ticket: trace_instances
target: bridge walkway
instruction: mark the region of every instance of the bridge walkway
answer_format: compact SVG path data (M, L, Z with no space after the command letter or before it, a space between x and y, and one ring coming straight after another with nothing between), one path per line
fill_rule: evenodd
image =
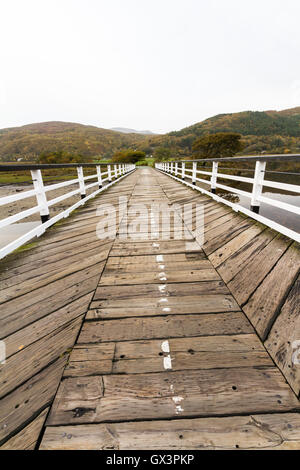
M150 168L136 171L69 218L46 233L37 243L7 258L1 271L0 318L1 337L6 343L7 360L0 370L0 448L83 449L163 449L300 448L300 374L293 346L300 337L299 301L299 246L290 240L248 218L242 216ZM194 236L195 216L186 225L185 238L177 241L176 232L182 225L180 210L173 214L171 236L167 224L160 224L157 237L149 240L149 208L161 203L179 205L194 203L204 209L204 244L200 235ZM96 231L104 215L96 214L97 206L104 203L117 207L117 235L111 239L99 240ZM133 225L136 215L133 210L125 217L119 204L119 196L128 197L129 207L143 202L145 210L140 219L142 226L140 240L132 240L125 235L141 229ZM116 217L112 208L109 221Z

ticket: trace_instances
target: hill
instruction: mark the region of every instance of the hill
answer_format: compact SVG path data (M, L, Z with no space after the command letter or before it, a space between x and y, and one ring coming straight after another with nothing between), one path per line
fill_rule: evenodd
M93 126L88 126L74 123L58 122L45 122L43 123L31 124L19 127L9 128L0 130L0 160L5 161L12 161L21 158L25 160L33 161L43 152L62 150L82 155L84 161L86 157L97 156L104 158L110 158L116 150L123 148L134 147L146 137L138 134L126 134L100 128Z
M192 156L192 143L201 135L219 132L236 132L242 134L245 146L243 154L274 153L300 153L300 107L279 111L269 110L264 112L250 111L236 113L220 114L180 130L161 135L152 134L148 135L138 133L151 131L136 131L124 128L106 129L74 123L58 122L45 122L0 130L0 161L11 161L20 159L34 161L42 152L62 150L82 155L83 160L93 157L110 158L117 150L132 148L145 151L148 155L154 153L157 147L165 147L170 149L172 157L184 158Z
M236 113L220 114L178 131L171 132L162 136L158 136L148 139L147 143L151 147L164 146L172 149L173 154L180 156L191 154L191 148L192 144L196 138L206 134L221 132L236 132L241 134L245 145L244 154L254 154L264 151L269 153L300 152L300 107L280 111L274 111L272 110L263 112L249 111Z

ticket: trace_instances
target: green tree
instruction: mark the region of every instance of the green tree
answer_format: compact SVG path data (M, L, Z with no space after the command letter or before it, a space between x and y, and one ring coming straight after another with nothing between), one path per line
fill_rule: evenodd
M222 133L208 134L197 139L193 144L192 149L194 153L194 158L209 158L232 157L238 152L243 150L244 146L240 139L241 139L241 134L226 132Z
M146 155L145 152L137 150L127 149L129 150L122 150L118 152L115 153L112 158L112 161L118 163L135 163L139 161L144 159Z
M169 148L163 147L159 147L155 149L154 156L155 160L158 161L169 160L167 159L171 158L171 151Z

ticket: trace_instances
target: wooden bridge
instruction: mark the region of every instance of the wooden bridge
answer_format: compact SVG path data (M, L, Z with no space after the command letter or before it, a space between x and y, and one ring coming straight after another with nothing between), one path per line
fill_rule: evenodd
M300 343L299 280L300 258L299 245L288 237L199 193L156 170L148 168L135 171L107 190L71 216L45 233L34 245L5 258L1 267L0 322L1 338L6 347L6 361L0 368L0 449L300 449ZM96 230L102 215L95 215L98 204L109 204L119 208L119 196L127 197L130 206L141 202L148 208L155 203L176 204L194 203L204 208L204 244L193 238L190 225L186 239L164 239L164 225L160 226L158 239L129 239L122 236L134 218L134 214L118 218L117 233L113 239L99 239ZM174 232L181 221L174 216Z

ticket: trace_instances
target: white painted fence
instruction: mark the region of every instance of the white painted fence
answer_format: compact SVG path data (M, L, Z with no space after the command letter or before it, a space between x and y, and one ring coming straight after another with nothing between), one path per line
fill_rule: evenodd
M104 172L101 171L101 165L85 164L53 164L46 165L0 165L0 171L6 172L11 171L15 172L20 171L30 170L34 189L7 196L0 198L0 206L13 203L30 197L35 196L37 204L31 208L15 214L4 219L0 220L0 229L26 218L32 214L39 213L41 218L41 224L4 247L0 249L0 259L34 238L39 236L44 233L47 228L62 219L68 217L71 212L112 185L136 169L134 164L104 164L108 169ZM42 173L42 169L65 168L72 168L77 167L77 178L55 184L45 185L43 180ZM82 198L70 207L55 216L50 218L49 206L50 207L77 194ZM48 200L47 195L52 191L75 184L78 183L79 188L66 193L58 197ZM84 176L84 167L95 167L96 173L88 176ZM98 188L90 194L86 196L86 191L92 188ZM96 179L96 181L86 185L86 181Z
M268 161L287 161L300 162L300 155L266 155L257 157L245 157L223 158L187 161L172 161L156 163L155 167L162 172L194 189L211 197L215 200L232 207L233 210L243 213L272 228L296 241L300 242L300 234L266 217L259 215L259 210L261 202L292 213L299 217L300 213L300 207L267 197L262 195L263 187L267 187L300 194L300 185L270 181L265 179L266 165ZM254 177L245 177L218 172L218 166L219 162L234 162L255 162L255 166ZM237 203L234 203L216 194L216 188L220 188L231 193L244 196L250 199L250 210ZM218 178L252 184L252 191L250 192L235 188L218 182ZM212 167L210 171L199 169L205 163L212 162ZM207 190L196 185L197 181L209 185ZM205 175L210 178L207 180L197 175ZM187 163L191 163L192 168L186 168ZM191 182L185 181L188 178Z

